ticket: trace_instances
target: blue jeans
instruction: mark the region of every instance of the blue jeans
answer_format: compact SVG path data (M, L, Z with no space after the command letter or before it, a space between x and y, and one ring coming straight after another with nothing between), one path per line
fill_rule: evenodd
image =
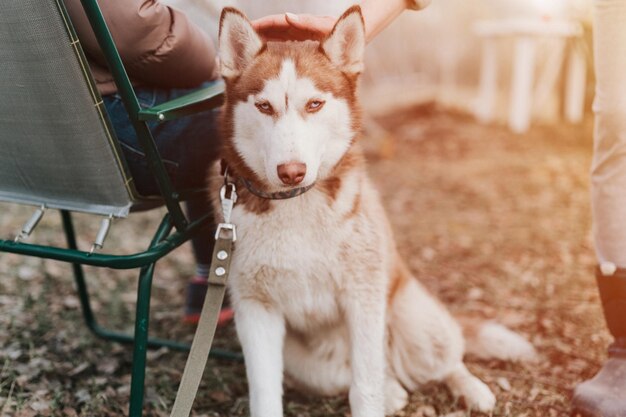
M207 171L212 162L218 158L220 145L219 130L217 124L218 109L164 122L149 122L148 124L174 188L180 190L207 187ZM158 185L148 166L147 162L120 96L116 93L102 97L117 136L138 192L143 195L159 195ZM135 91L141 107L150 107L186 94L193 90L179 89L168 90L149 88L136 88ZM214 241L211 230L202 230L193 238L192 243L197 263L209 265ZM190 220L194 220L212 210L207 196L188 201L186 206Z

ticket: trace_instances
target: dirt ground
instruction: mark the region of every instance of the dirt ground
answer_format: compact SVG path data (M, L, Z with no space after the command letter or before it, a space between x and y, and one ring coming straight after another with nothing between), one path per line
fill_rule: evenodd
M604 358L609 336L604 326L593 276L594 257L591 244L588 186L592 126L589 120L582 126L536 127L522 136L511 135L505 128L480 126L467 117L440 110L433 106L422 106L378 121L393 132L393 138L368 140L371 173L383 196L401 251L414 274L456 314L472 314L500 322L526 335L540 352L541 362L530 365L467 358L468 367L488 384L497 395L498 405L493 416L568 416L571 391L577 382L592 376ZM0 416L121 416L127 411L131 357L130 347L98 340L84 327L68 265L0 253ZM190 249L184 246L158 265L153 290L151 335L190 341L193 329L180 323L185 280L194 272ZM210 359L195 407L196 416L247 416L246 382L243 364ZM90 287L101 322L111 327L127 331L132 330L136 279L135 273L88 269ZM187 355L163 349L149 352L146 386L146 416L167 416ZM412 395L410 406L397 416L429 417L481 415L463 410L463 403L454 400L443 385L431 383ZM162 212L156 211L114 223L106 248L122 253L143 248L148 244L147 228L155 228ZM287 389L284 408L287 416L349 416L346 397L314 399ZM10 205L0 205L0 236L10 238L28 216L28 210ZM49 213L30 240L60 245L64 243L57 214ZM88 249L99 222L91 216L78 216L79 246ZM219 331L217 344L237 350L236 337L231 327Z

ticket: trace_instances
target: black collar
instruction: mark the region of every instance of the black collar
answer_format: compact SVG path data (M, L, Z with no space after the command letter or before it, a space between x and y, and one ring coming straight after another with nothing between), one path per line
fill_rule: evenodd
M311 189L316 184L315 182L309 185L304 187L294 188L289 190L274 192L265 192L254 187L250 181L243 178L239 176L238 180L243 183L246 188L254 195L261 198L275 200L280 200L293 198L303 194Z
M270 192L266 192L258 189L248 180L242 177L238 177L237 182L243 183L250 193L260 198L275 200L281 200L293 198L303 194L315 186L316 182L304 187L294 188L286 191ZM226 162L223 158L221 161L221 172L224 177L225 183L227 183L229 170Z

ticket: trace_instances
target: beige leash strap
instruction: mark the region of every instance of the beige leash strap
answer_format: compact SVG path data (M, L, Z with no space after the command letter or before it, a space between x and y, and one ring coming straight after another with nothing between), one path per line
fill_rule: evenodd
M233 248L233 244L236 239L235 227L230 222L230 212L236 200L235 188L233 184L230 197L226 199L225 192L221 193L225 222L217 226L216 239L208 282L207 292L193 341L170 417L189 417L201 380L209 354L217 325L218 318L225 292L226 284L229 275ZM224 185L223 190L231 185Z

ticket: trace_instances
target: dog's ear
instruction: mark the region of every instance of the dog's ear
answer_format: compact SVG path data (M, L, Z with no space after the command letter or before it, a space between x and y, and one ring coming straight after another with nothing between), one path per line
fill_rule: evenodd
M350 8L339 18L330 34L321 44L322 49L332 63L345 73L356 75L363 71L363 60L365 45L365 26L360 7L356 5Z
M227 7L223 9L220 19L219 32L219 46L220 68L221 75L225 78L233 78L238 77L245 68L253 59L263 47L264 44L261 38L256 32L250 22L244 14L235 8Z

